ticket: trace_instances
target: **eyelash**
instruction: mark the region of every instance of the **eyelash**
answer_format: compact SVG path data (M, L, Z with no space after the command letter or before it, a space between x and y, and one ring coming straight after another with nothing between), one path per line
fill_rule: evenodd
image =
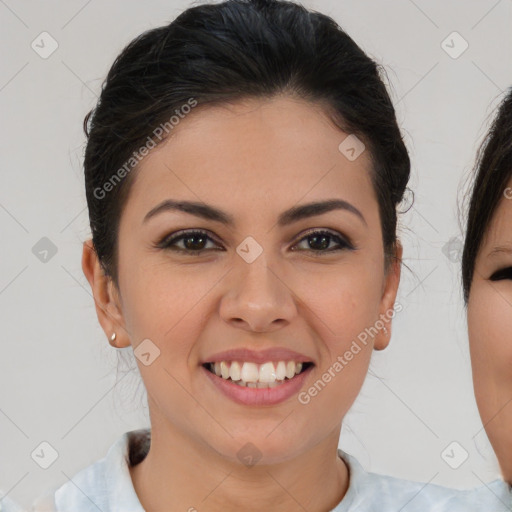
M166 236L157 243L154 247L161 249L167 249L183 253L189 255L197 256L211 249L206 249L194 250L178 248L172 245L179 241L196 236L205 237L215 242L208 234L206 231L198 230L190 230L188 231L182 231L170 236ZM312 230L300 238L295 245L296 245L314 235L319 236L327 236L330 238L329 245L332 240L337 240L340 247L333 249L318 250L310 249L304 249L316 256L322 256L325 254L345 250L354 250L353 245L342 237L330 231L324 230ZM216 251L221 249L212 249Z
M512 267L508 267L499 270L493 273L490 278L491 281L496 281L508 279L512 279Z

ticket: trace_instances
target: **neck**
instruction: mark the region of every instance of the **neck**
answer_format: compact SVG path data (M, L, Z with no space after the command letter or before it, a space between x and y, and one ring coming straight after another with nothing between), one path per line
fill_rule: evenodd
M195 442L184 433L167 425L152 422L150 450L144 460L130 469L133 485L143 507L147 512L174 510L205 512L258 511L271 509L276 512L295 512L300 509L315 512L331 511L341 501L347 490L349 478L348 468L337 453L339 429L320 443L292 458L277 464L247 466L228 460L207 446Z

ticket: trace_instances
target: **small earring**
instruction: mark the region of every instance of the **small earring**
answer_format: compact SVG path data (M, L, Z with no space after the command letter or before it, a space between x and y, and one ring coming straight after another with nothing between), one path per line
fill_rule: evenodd
M110 339L113 343L114 342L116 338L116 334L115 332L111 335Z
M387 335L388 334L388 330L385 326L383 329L385 334Z

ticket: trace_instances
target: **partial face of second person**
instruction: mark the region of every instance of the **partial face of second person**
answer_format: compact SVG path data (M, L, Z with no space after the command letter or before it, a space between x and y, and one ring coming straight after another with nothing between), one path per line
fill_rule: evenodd
M197 108L174 129L172 138L151 152L141 164L121 217L119 233L119 312L114 314L122 329L99 311L100 319L107 335L116 329L124 344L136 347L147 338L159 348L161 354L149 367L138 362L147 393L154 436L165 432L212 461L219 457L238 465L237 452L249 441L261 451L260 465L284 462L323 446L325 450L337 447L341 420L357 396L367 372L372 349L383 349L390 339L390 324L355 355L309 403L302 405L296 395L273 405L246 405L229 398L214 385L204 365L220 352L235 349L261 350L283 348L297 352L313 363L301 390L307 390L346 353L357 336L393 308L399 280L399 264L385 265L379 208L371 177L371 159L367 150L352 162L337 149L346 136L316 105L284 96L270 100L252 100L214 107ZM231 225L169 208L145 219L149 212L166 200L196 202L220 210L233 221ZM311 203L339 199L346 206L317 214L279 217L286 211ZM249 252L262 251L251 263L242 257L247 237ZM202 231L199 235L168 241L185 230Z
M476 398L482 420L489 438L499 460L503 475L506 481L512 484L512 178L501 199L483 240L475 262L474 275L468 301L468 328Z

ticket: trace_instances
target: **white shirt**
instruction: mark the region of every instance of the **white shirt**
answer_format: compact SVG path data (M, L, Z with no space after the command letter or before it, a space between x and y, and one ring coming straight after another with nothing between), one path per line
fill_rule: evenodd
M24 512L24 510L16 503L12 500L6 496L4 494L1 490L0 493L0 512Z
M339 454L348 465L350 477L348 491L342 500L331 512L503 512L512 511L512 493L510 488L505 482L498 480L473 490L460 491L431 484L424 484L366 472L353 456L338 449ZM150 437L150 429L144 429L124 433L110 448L106 456L77 473L70 481L33 503L33 512L99 512L144 512L134 489L129 470L129 462L142 460L149 447Z

